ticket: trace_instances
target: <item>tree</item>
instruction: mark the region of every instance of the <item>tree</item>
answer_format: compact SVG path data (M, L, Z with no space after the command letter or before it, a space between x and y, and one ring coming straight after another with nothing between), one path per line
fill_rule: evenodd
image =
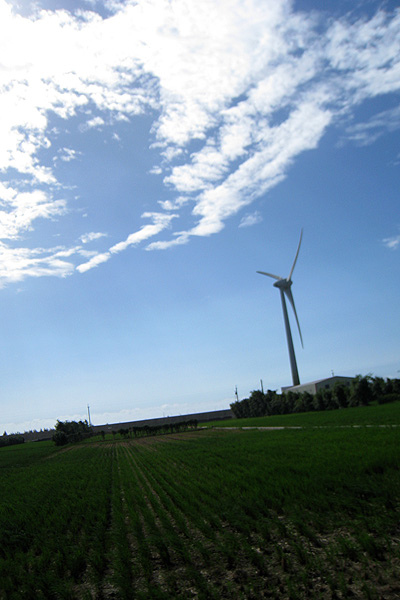
M68 438L67 434L63 431L56 431L56 433L52 435L52 440L55 444L57 446L62 446L68 444Z
M352 383L352 387L350 399L350 406L357 406L368 405L374 398L373 390L368 377L363 377L360 375L358 375Z
M375 397L379 402L379 398L385 393L385 380L381 377L375 377L372 382L372 389Z
M255 417L264 416L268 414L267 405L267 400L266 396L261 390L255 390L251 392L249 399L250 411L250 416Z
M129 429L127 428L120 428L117 433L121 435L121 437L125 438L125 439L129 437Z
M314 395L313 402L313 406L315 411L321 411L325 410L325 405L324 396L323 392L320 390Z
M295 407L298 402L300 395L297 393L289 391L279 396L277 395L274 399L271 404L271 414L290 414L296 411Z
M230 407L236 418L245 418L250 416L249 413L249 405L248 407L249 400L247 399L243 399L239 401L236 401L230 405Z
M348 401L349 391L347 387L342 384L338 383L334 386L333 391L333 395L337 404L339 408L344 408L348 406Z
M78 422L74 421L65 421L63 422L58 420L55 427L56 431L52 438L56 445L59 446L80 441L83 439L92 435L92 430L87 421L87 420Z
M332 390L330 389L326 389L322 390L322 391L324 399L325 409L326 410L334 410L338 408L338 404Z

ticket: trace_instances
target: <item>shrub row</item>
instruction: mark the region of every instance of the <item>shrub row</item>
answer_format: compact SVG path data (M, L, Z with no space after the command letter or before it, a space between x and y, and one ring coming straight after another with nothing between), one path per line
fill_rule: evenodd
M20 435L12 435L2 434L4 435L0 437L0 447L4 447L13 445L22 444L24 443L24 439L25 438Z
M198 421L193 419L193 420L180 421L178 422L154 426L134 426L127 428L121 428L117 431L112 431L113 436L114 435L118 434L125 438L154 436L185 431L189 429L197 429ZM105 431L100 431L103 438L105 438Z
M400 400L400 379L385 379L378 377L365 376L357 375L350 385L337 384L332 388L319 391L314 395L308 392L298 393L290 391L279 395L276 391L269 390L265 393L259 390L253 390L248 398L234 402L230 406L236 418L243 418L316 411L332 410L342 408L367 405L376 400L379 404Z

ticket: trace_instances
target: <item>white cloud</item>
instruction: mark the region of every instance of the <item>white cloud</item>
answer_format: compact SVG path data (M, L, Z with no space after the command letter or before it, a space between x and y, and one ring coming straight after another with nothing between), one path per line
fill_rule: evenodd
M81 239L82 243L86 244L103 237L107 237L107 233L95 232L91 232L91 233L84 234L79 238Z
M375 142L380 137L386 133L395 131L400 128L400 106L398 106L393 109L380 112L368 121L362 122L347 128L346 133L346 138L361 146L369 145Z
M252 213L247 213L242 219L239 225L240 228L253 226L261 222L262 218L261 214L257 211L256 211Z
M57 200L51 199L47 193L39 189L28 192L18 192L18 190L11 187L0 182L0 239L17 239L21 233L32 229L34 221L40 218L45 219L51 219L62 216L66 211L66 206L65 201L61 199Z
M129 119L150 109L155 116L149 145L160 152L161 166L153 168L152 173L166 173L164 182L168 189L168 200L155 200L165 213L151 213L152 222L77 268L81 273L108 260L111 256L169 229L174 213L192 201L192 221L185 231L172 231L168 239L152 242L146 249L163 249L188 242L191 236L204 236L219 232L226 221L282 180L298 154L316 147L329 125L366 99L400 90L400 10L391 14L380 11L370 19L318 21L317 14L295 13L290 0L236 0L226 1L152 0L102 3L108 15L107 19L94 11L101 3L87 0L93 11L71 13L65 10L37 11L29 17L20 15L4 0L0 0L0 112L8 117L0 121L0 236L13 240L34 228L37 218L57 219L66 213L66 203L54 194L59 188L55 160L53 170L43 158L52 154L56 131L49 123L51 114L58 117L57 131L62 130L62 124L78 114L85 123L83 129L111 126L117 122L129 127ZM352 126L347 133L358 143L370 143L383 131L399 126L398 110L378 115L367 123ZM65 148L58 158L66 162L78 156L76 148Z
M54 160L58 159L64 162L69 162L76 159L78 155L82 154L81 153L71 148L63 148L58 151L59 157L55 157Z
M82 273L87 271L109 260L113 254L116 254L125 250L130 246L134 246L158 234L170 225L172 219L177 216L173 214L155 213L144 213L141 217L152 219L153 223L144 226L137 231L129 235L125 240L113 245L107 252L95 255L87 262L77 266L77 270Z
M167 211L178 210L190 201L190 198L187 196L178 196L174 201L170 200L158 201L158 203L161 207L163 210Z
M149 174L158 175L162 174L162 168L159 166L153 166L152 169L149 170Z
M183 232L174 234L176 236L174 240L153 242L147 246L146 250L163 250L171 248L175 246L187 244L190 240L190 236L188 232Z
M396 12L392 15L380 11L369 20L360 20L350 24L343 20L335 22L327 32L328 43L326 55L332 67L339 71L343 78L344 84L343 88L352 92L351 101L358 102L367 97L371 97L398 90L400 77L400 64L399 60L400 40L399 36L400 18L400 11Z
M386 247L392 250L396 250L399 247L400 243L400 233L399 235L384 239L383 242Z
M92 103L100 110L121 112L127 114L136 114L142 110L142 106L151 102L149 90L144 94L140 86L129 89L129 84L138 77L139 71L135 64L135 58L126 50L127 38L119 39L118 25L113 18L103 20L95 13L88 13L78 18L65 11L43 11L37 16L26 18L13 14L10 7L4 0L0 0L0 53L2 57L0 109L8 118L2 121L0 134L0 158L3 172L12 167L41 181L54 181L54 176L38 162L37 156L39 149L51 145L46 133L50 111L64 119L71 117L81 109ZM87 127L100 126L104 121L98 114L87 120Z
M129 235L125 241L116 244L110 248L110 252L114 254L122 251L131 246L136 245L158 234L170 225L172 219L178 216L174 214L154 213L145 213L141 216L144 218L152 218L153 223L144 226L136 232Z
M324 111L307 100L295 109L287 120L275 127L265 126L263 130L258 132L257 149L217 186L210 187L198 196L193 214L200 217L198 224L187 233L191 235L202 236L217 233L223 228L224 221L252 202L255 198L268 190L283 178L288 167L297 155L301 152L315 147L332 118L329 111Z
M98 128L102 127L105 123L104 119L100 116L96 116L80 126L80 130L84 132L85 131L92 128Z
M0 288L10 282L17 282L21 281L27 277L33 277L52 276L65 277L71 274L74 269L74 264L64 259L69 256L72 250L64 252L59 249L44 249L38 248L33 250L28 248L10 248L0 241Z
M111 254L108 252L104 252L106 253L97 254L90 259L90 260L85 263L79 265L75 268L81 273L82 273L86 272L91 269L96 267L103 263L107 262L111 257Z

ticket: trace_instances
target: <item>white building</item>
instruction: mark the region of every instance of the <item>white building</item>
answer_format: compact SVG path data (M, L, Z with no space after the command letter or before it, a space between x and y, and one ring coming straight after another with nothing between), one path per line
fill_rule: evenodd
M302 393L307 392L314 395L319 391L327 389L332 389L335 385L339 384L349 386L354 379L353 377L337 376L331 376L333 377L318 380L311 382L294 386L281 387L282 393L290 392Z

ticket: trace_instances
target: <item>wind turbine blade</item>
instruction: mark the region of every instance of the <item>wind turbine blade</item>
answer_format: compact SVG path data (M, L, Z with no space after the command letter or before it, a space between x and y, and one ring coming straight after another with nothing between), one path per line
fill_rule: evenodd
M273 278L279 281L280 280L284 279L280 276L265 272L259 271L257 271L257 273L265 275Z
M301 229L301 232L300 239L296 254L291 270L287 279L287 281L290 281L294 270L299 253L300 248L302 239L303 231L303 229Z
M293 309L299 332L301 343L303 348L304 348L302 336L298 318L296 310L292 293L290 288L283 290L286 295Z

